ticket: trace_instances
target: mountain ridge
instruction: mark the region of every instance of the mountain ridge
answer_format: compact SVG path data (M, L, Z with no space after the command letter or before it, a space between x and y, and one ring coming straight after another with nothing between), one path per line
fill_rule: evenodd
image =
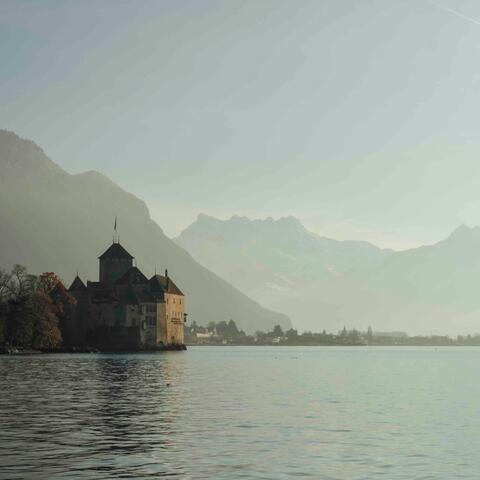
M480 236L480 227L459 226L446 238L433 244L397 252L379 248L367 242L339 241L322 237L297 226L281 230L289 222L244 219L241 224L231 220L208 220L209 228L203 228L206 215L200 217L174 239L195 257L200 263L217 272L254 298L266 305L289 315L297 328L315 330L326 328L332 330L341 329L345 325L366 329L369 324L381 330L407 330L412 333L472 333L470 329L480 329L480 300L477 290L480 279ZM241 283L250 269L256 281Z
M84 280L97 278L97 257L111 244L113 220L117 215L122 245L136 257L138 265L147 276L153 275L155 268L168 268L172 276L186 294L187 310L190 314L190 319L205 324L209 322L234 319L239 326L249 332L268 329L278 323L287 329L291 324L287 316L268 310L198 263L185 251L165 236L161 228L151 219L146 203L124 190L100 172L92 171L72 175L66 172L48 158L34 142L22 139L12 132L0 130L0 224L2 229L0 255L0 267L9 268L15 263L24 264L31 272L55 271L68 283L72 280L77 269Z

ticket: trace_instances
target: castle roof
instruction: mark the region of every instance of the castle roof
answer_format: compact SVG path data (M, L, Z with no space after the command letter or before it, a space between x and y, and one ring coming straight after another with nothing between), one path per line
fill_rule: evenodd
M158 292L169 293L184 296L184 295L181 291L175 284L170 277L159 275L154 275L149 281L151 286L152 292Z
M132 266L127 271L124 275L119 278L115 283L118 285L137 284L147 284L148 280L142 272L136 267Z
M114 292L107 287L104 283L100 282L91 281L87 281L87 289L89 293L91 300L96 303L109 302L116 300Z
M77 274L75 278L73 281L68 290L71 291L83 291L87 290L87 288L85 284L83 282Z
M122 289L122 291L117 292L117 297L119 302L131 305L136 305L142 303L155 303L156 301L154 297L146 290L144 286L137 286L129 285L126 289Z
M102 255L97 258L102 259L100 260L107 259L114 259L112 258L121 259L133 259L134 257L126 251L124 247L119 244L121 243L113 243Z

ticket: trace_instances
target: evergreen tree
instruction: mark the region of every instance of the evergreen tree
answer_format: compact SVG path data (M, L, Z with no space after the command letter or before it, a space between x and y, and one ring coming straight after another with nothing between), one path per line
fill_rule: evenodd
M237 327L235 323L232 319L230 319L227 325L227 332L229 336L233 337L237 336L239 332Z
M272 332L273 336L278 337L282 337L283 335L283 331L280 325L275 325Z

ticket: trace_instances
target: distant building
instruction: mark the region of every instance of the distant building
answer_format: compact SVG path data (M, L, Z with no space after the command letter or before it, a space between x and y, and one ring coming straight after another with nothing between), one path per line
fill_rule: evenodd
M86 286L77 274L68 291L77 299L77 304L72 308L66 328L67 341L71 344L95 345L115 349L170 347L184 347L185 296L165 271L165 275L155 275L149 279L133 264L134 257L123 248L119 242L114 242L99 258L99 281L87 281Z

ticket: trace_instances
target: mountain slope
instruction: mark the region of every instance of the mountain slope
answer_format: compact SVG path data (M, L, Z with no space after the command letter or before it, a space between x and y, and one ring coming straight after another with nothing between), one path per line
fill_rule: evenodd
M202 215L175 240L188 251L201 263L214 271L263 304L290 316L296 328L318 331L324 328L333 332L346 326L366 329L369 324L378 330L405 330L411 333L470 333L480 331L480 228L459 227L448 239L436 244L402 252L382 250L364 242L343 242L322 238L307 231L295 218L255 220L237 217L222 221Z
M0 130L0 266L8 268L15 263L25 264L32 272L55 271L68 283L72 280L77 270L83 279L97 279L97 258L111 242L113 220L118 214L120 241L136 258L137 263L147 276L153 275L155 267L159 270L166 268L185 293L189 320L205 324L210 321L234 319L238 325L250 332L260 329L267 329L278 323L287 328L290 324L288 317L265 309L214 274L194 261L190 255L164 235L160 227L151 220L146 204L131 194L126 192L98 172L88 172L72 176L54 164L34 142L21 139L13 133Z
M462 224L448 238L435 244L414 249L398 252L390 257L379 266L362 271L352 272L351 277L359 280L370 289L390 293L395 292L396 296L406 302L420 302L430 304L449 309L456 309L463 312L471 312L480 308L480 227L470 228Z
M174 240L188 251L201 263L214 271L246 293L269 304L277 301L286 295L290 297L315 283L336 277L353 268L376 265L389 255L391 251L380 249L366 242L347 241L341 242L318 236L310 232L294 217L275 219L255 220L236 216L224 221L202 214Z

